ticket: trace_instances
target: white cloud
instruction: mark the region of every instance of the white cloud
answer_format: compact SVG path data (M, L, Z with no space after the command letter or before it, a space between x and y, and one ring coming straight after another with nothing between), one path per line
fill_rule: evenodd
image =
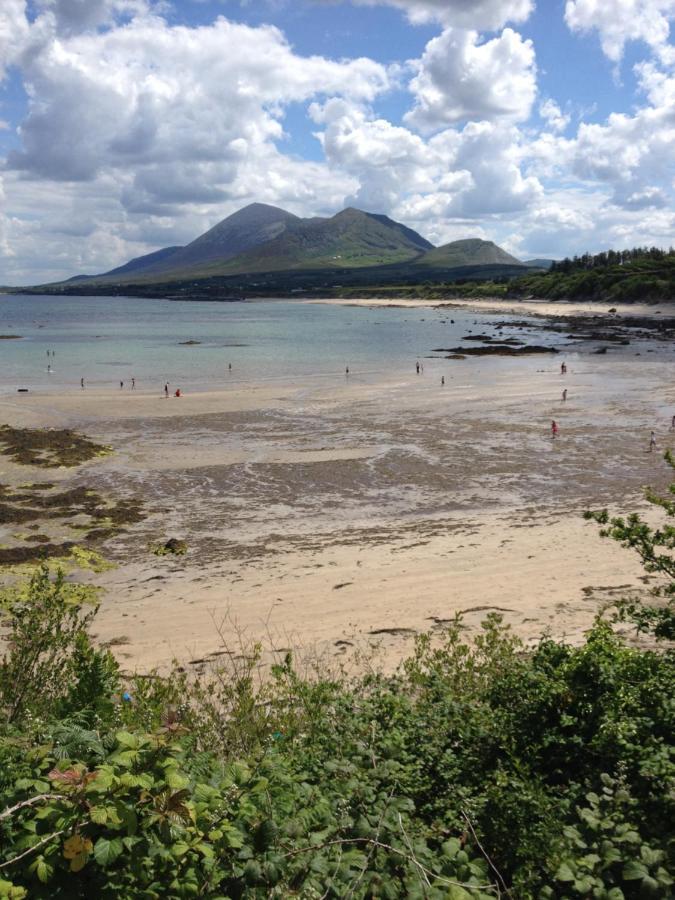
M38 0L37 7L39 11L50 14L59 33L71 34L97 28L103 25L109 25L124 17L132 18L149 12L153 5L153 0ZM155 9L161 8L163 4L155 3Z
M516 128L487 122L468 124L461 133L461 140L452 161L454 169L470 171L473 183L469 189L455 196L448 208L447 214L468 217L476 217L518 212L532 207L543 196L543 187L535 176L523 176L519 164L521 152L519 145L520 135Z
M535 176L523 176L519 166L520 150L518 130L510 126L486 122L469 123L463 130L447 129L426 141L415 133L369 114L365 109L339 101L331 101L324 106L311 108L315 119L326 126L320 136L328 162L338 171L345 171L358 180L359 189L345 201L375 211L382 211L417 220L424 216L475 218L512 212L524 209L536 202L543 190Z
M675 118L675 75L666 73L661 70L652 62L645 62L635 66L635 70L641 89L647 96L651 104L656 107L671 111L671 115Z
M418 71L409 86L415 97L415 106L405 117L407 123L423 131L431 131L459 121L490 119L502 117L517 121L527 120L536 94L536 65L533 45L511 29L505 29L501 35L481 44L476 32L448 29L430 41L417 65Z
M361 106L334 99L324 105L314 104L309 110L315 121L326 126L324 131L317 134L323 145L327 160L335 168L349 174L358 180L359 189L345 200L349 203L373 211L389 211L401 193L402 185L409 191L429 182L429 171L433 164L432 156L421 138L404 128L395 126L383 119L373 117Z
M673 148L675 144L675 117L671 111L647 108L637 112L635 116L612 114L605 125L584 124L580 126L572 157L572 171L578 178L591 182L604 182L613 189L613 202L620 206L663 206L668 195L673 199Z
M419 24L434 22L465 29L488 30L497 30L508 22L523 22L528 18L534 7L534 0L352 0L355 4L368 6L385 5L397 8L405 12L412 23ZM334 2L334 0L312 0L316 3Z
M580 32L598 31L603 51L608 58L615 62L619 62L623 55L625 44L632 40L642 40L658 53L667 56L672 55L668 45L670 22L675 15L675 0L567 0L565 7L565 20L570 29Z
M7 216L4 214L3 210L5 203L5 196L4 191L3 180L0 176L0 261L11 256L13 251L11 249L8 238L9 225Z
M556 102L549 98L541 103L538 110L540 117L546 121L550 129L555 132L561 132L565 130L570 122L570 115L562 112L559 106Z
M23 147L9 155L9 166L35 176L58 180L87 181L110 167L136 167L141 187L160 198L165 191L170 203L180 191L179 182L192 178L196 194L211 189L215 200L222 198L217 189L233 180L239 162L282 136L283 105L321 94L341 94L369 101L389 85L386 69L368 59L336 62L320 57L303 58L295 55L280 32L274 27L251 28L219 19L211 26L199 28L170 27L160 18L143 18L121 28L54 39L25 65L25 79L31 99L28 116L19 129ZM176 167L185 166L182 176Z
M15 62L21 53L28 34L29 28L26 16L26 0L3 0L0 4L0 83L4 79L7 67Z

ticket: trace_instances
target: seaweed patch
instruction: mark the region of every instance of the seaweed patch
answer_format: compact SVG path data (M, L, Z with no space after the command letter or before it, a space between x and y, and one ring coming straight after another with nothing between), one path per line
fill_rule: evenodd
M0 483L0 525L20 524L35 534L14 534L17 545L0 548L0 567L37 563L57 557L73 559L78 565L90 568L100 565L99 557L93 547L124 532L127 527L146 519L141 502L136 499L109 500L95 490L83 486L62 490L51 484L37 483L14 489ZM83 536L77 540L68 537L68 533L79 532Z
M27 429L15 428L3 424L0 428L0 443L4 448L0 452L21 464L38 466L46 468L73 467L97 457L107 455L113 451L109 446L98 444L83 436L69 429Z

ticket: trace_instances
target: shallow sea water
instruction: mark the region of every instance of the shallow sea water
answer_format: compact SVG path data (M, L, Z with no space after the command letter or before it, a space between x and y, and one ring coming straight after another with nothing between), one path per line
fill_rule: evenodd
M89 387L113 387L134 377L138 388L161 390L165 381L191 391L278 380L282 382L328 378L346 372L368 381L409 372L436 348L457 346L466 333L498 335L497 323L517 317L458 309L367 308L286 301L250 301L235 303L180 302L131 298L67 297L0 295L0 335L20 335L18 340L0 340L0 392L11 393L22 387L37 390L62 390L78 386L82 377ZM560 335L508 329L508 336L542 344L560 343ZM489 378L491 359L485 367Z

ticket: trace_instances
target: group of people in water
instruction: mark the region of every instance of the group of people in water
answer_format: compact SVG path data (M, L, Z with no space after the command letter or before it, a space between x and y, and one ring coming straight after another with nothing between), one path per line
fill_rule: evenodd
M650 434L649 447L649 453L653 452L657 447L656 433L653 429ZM558 436L560 431L558 423L553 419L551 422L551 439L556 439ZM567 364L563 362L561 363L560 372L561 376L567 375ZM561 398L563 403L567 401L567 388L563 389ZM670 430L675 432L675 415L672 415Z
M556 421L552 419L551 424L551 438L554 439L558 437L559 431L559 427ZM567 364L564 362L561 363L560 372L561 376L567 375ZM562 403L566 402L567 398L567 389L565 388L562 392Z
M550 429L551 435L551 439L555 439L559 436L560 428L556 420L552 418ZM652 430L650 435L649 448L649 452L653 452L657 446L656 433ZM424 364L417 359L415 367L417 376L424 373ZM566 362L562 361L560 368L560 375L565 376L568 370ZM164 386L164 396L168 399L171 394L169 382L166 382ZM568 395L568 391L566 387L562 392L561 398L561 402L566 403ZM181 388L176 388L172 395L177 398L181 398ZM675 415L673 415L670 428L671 431L675 431ZM131 377L131 390L135 390L136 384L135 377ZM55 356L55 350L47 350L47 356L51 358ZM81 389L85 390L85 380L82 376L80 380ZM441 386L445 386L445 375L442 375L440 381ZM120 390L124 389L125 381L119 380ZM47 368L48 374L52 373L51 364L48 364ZM344 371L347 377L350 373L349 365ZM228 371L232 373L232 364L228 363Z

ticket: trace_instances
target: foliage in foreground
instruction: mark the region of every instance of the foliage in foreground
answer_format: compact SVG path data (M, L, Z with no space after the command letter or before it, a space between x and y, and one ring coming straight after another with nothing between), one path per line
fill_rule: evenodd
M459 622L449 629L441 647L420 636L413 655L392 678L374 675L352 680L319 673L301 677L288 655L261 681L256 653L192 682L178 671L169 678L124 679L110 653L94 646L87 632L90 616L45 569L15 603L8 621L8 650L0 665L0 897L73 898L414 898L543 900L672 898L675 849L675 660L672 650L652 651L629 647L599 620L578 649L545 638L528 654L495 616L488 618L478 639L468 645ZM608 534L637 548L649 569L667 576L673 533L666 528L650 533L634 518L610 525ZM664 625L670 605L661 602L658 620L638 616L645 610L623 609L643 630ZM653 497L669 516L675 508Z
M643 604L632 602L619 603L617 619L634 621L639 632L652 633L659 639L675 640L675 526L668 521L658 527L652 527L638 514L633 513L625 517L610 517L606 509L599 512L588 512L585 517L595 520L602 526L601 535L616 541L638 554L644 568L648 574L659 579L651 592L657 601L653 604ZM675 519L675 481L669 485L668 496L660 495L648 488L645 498L654 506L662 510L668 519ZM675 458L670 450L663 456L671 469L675 469Z

